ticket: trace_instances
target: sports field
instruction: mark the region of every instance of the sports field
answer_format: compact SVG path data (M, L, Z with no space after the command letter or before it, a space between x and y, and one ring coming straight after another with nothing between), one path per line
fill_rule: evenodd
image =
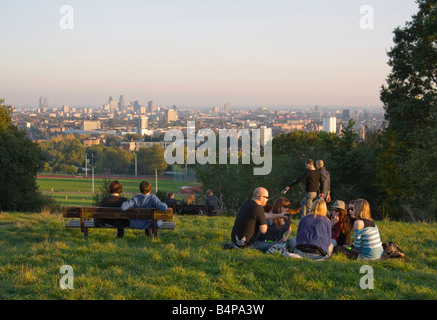
M103 182L108 177L94 177L94 193L93 190L93 182L91 177L73 176L46 176L40 175L37 179L40 191L45 194L50 195L61 205L92 205L92 197L95 192L99 192ZM188 185L198 185L197 183L181 182L175 182L171 179L167 178L158 178L157 187L155 177L140 177L136 178L122 177L110 177L109 180L119 180L123 186L123 196L129 198L133 195L139 192L139 184L144 180L149 181L152 185L152 193L156 193L157 190L161 191L178 193L178 187ZM182 198L183 196L176 196L176 198Z

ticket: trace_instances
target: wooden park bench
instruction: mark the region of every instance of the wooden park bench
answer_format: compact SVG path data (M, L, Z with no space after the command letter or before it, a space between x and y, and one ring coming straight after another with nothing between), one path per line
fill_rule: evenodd
M154 208L135 208L123 211L119 208L103 207L96 207L64 206L62 209L64 218L79 218L79 220L72 220L67 223L66 228L80 228L85 237L88 235L88 229L93 228L118 228L106 224L102 227L94 225L94 221L90 221L90 219L140 219L151 220L152 224L151 226L154 238L157 236L157 229L175 229L175 222L168 220L173 220L173 210L170 208L165 211L160 211ZM155 226L155 220L163 220L160 227Z
M194 205L178 204L168 204L168 207L173 209L173 213L174 212L181 215L209 215L212 211L216 210L214 206L210 206L203 204Z

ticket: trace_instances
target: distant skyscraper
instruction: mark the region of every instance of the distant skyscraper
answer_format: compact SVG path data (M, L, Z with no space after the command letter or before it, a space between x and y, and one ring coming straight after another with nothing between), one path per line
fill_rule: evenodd
M124 110L124 96L122 95L120 95L119 102L118 101L118 106L119 110Z
M147 112L151 113L155 112L155 106L153 102L154 101L149 101L148 103L148 107Z
M148 128L148 117L144 116L140 116L138 119L137 129L137 133L142 136L146 133L146 131Z
M112 96L110 96L108 102L109 105L113 100Z
M49 106L49 98L47 97L40 97L39 100L39 107L42 108L48 108Z
M224 104L224 111L225 113L229 113L230 111L230 106L229 102L228 102Z
M332 133L336 133L336 117L331 117L329 118L323 118L323 131L325 132Z
M351 118L350 114L350 110L349 109L345 109L344 111L343 109L343 114L342 119L345 120L350 120Z

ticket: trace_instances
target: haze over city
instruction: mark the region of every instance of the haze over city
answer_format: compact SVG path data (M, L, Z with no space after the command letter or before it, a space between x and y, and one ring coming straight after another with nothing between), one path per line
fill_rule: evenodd
M109 96L124 95L126 100L137 100L144 105L151 99L158 104L208 108L230 102L233 107L332 106L355 106L380 107L379 92L389 72L387 52L392 45L393 29L406 23L417 10L417 4L412 0L360 1L356 0L312 1L245 1L108 1L8 1L0 1L2 16L0 23L0 97L12 106L36 106L40 96L50 97L50 105L88 106L97 107L107 102ZM67 13L59 11L63 5L70 5L74 19L69 21L73 28L65 29L61 27ZM371 28L363 28L363 20L369 13L371 18L364 21ZM364 7L373 11L360 11Z

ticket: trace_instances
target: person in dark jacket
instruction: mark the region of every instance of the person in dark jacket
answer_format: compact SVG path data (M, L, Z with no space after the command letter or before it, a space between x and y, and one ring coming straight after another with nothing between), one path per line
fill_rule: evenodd
M110 183L109 188L111 195L106 197L102 198L100 203L100 207L121 207L123 202L127 201L127 199L119 195L122 191L122 185L119 181L115 180ZM102 227L106 224L110 225L117 228L117 238L122 238L124 235L124 228L129 226L129 219L95 219L94 222L95 226Z
M318 190L318 194L323 194L323 195L322 199L326 201L328 204L331 200L330 190L331 188L331 180L330 173L326 168L323 160L317 160L316 163L317 170L319 170L322 175L322 178L324 178L324 189L322 190L320 185Z
M320 172L314 167L314 163L312 159L308 159L305 164L306 164L307 171L298 179L283 190L287 191L291 188L305 181L305 196L301 202L301 208L302 216L304 216L310 212L313 201L317 196L317 191L320 185L322 191L325 187L325 181ZM319 197L323 197L323 193L319 193Z
M214 210L210 211L209 210L208 216L217 216L218 214L218 209L222 208L221 207L221 204L219 199L214 195L212 190L207 190L207 194L208 196L205 201L205 204L208 206L214 206Z

